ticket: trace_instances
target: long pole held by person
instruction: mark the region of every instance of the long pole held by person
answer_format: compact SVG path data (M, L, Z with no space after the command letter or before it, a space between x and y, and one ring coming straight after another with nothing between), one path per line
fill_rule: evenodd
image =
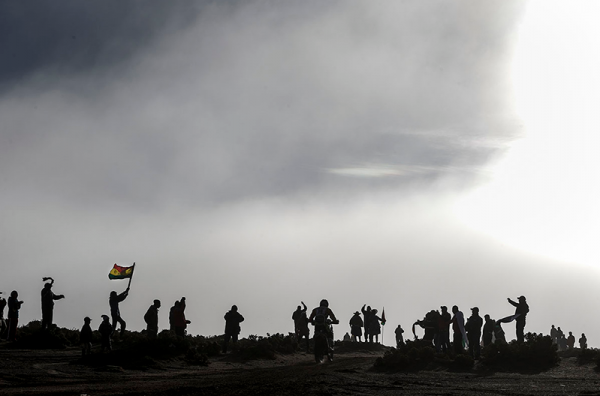
M130 278L129 276L129 281L127 289L131 288L130 287L134 272L135 268L135 261L132 266L132 272Z
M385 309L383 306L382 312L382 316L381 320L382 326L382 343L380 344L384 345L384 333L386 321L385 314Z

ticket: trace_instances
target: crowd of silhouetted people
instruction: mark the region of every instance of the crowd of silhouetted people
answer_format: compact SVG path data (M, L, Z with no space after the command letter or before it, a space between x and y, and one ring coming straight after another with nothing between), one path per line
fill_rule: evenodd
M560 327L555 327L555 325L551 326L550 334L552 341L557 347L559 351L572 350L576 347L575 346L576 339L571 331L568 332L568 336L566 336ZM587 339L584 333L582 333L578 341L580 349L587 349Z
M128 286L125 291L119 294L115 291L110 292L109 300L110 317L106 314L101 315L102 320L98 328L101 338L101 348L103 352L112 350L112 339L120 325L119 335L123 337L126 327L126 322L121 316L119 305L128 297L130 288ZM7 300L0 296L0 338L12 342L16 341L16 336L19 319L19 311L24 302L19 299L18 291L12 291ZM41 278L45 283L41 292L41 308L42 314L41 329L44 333L53 327L53 320L54 302L66 297L61 294L57 294L53 292L54 279L50 277ZM186 298L182 297L174 303L169 312L169 319L170 329L177 337L185 337L187 325L191 322L185 318ZM240 323L244 321L243 317L238 311L237 306L233 305L230 311L225 314L225 326L223 352L226 352L229 341L236 343L241 330ZM160 300L156 299L146 312L144 318L146 325L146 334L151 338L156 338L158 334L158 313L161 306ZM92 319L86 316L80 332L80 340L83 356L91 354L93 331L91 325ZM4 310L8 306L8 313L5 321L4 317Z
M516 302L509 298L508 302L516 308L514 314L495 320L488 314L481 317L479 307L470 308L471 314L467 319L456 305L452 307L450 313L445 305L438 310L431 310L425 314L423 319L415 321L412 327L414 338L418 339L416 328L421 327L424 332L422 339L431 342L438 353L445 353L452 350L456 353L462 353L467 348L473 359L479 359L482 347L494 343L507 343L502 325L515 321L517 342L524 342L524 332L529 306L524 296L520 296ZM385 323L385 314L378 316L378 310L364 304L360 311L356 311L349 320L350 332L344 335L343 340L357 342L378 343L382 328ZM101 351L112 351L111 341L120 325L120 337L125 333L126 323L120 314L119 305L128 297L130 288L125 291L119 294L113 290L109 295L110 316L102 315L102 320L98 329L101 336ZM0 296L0 338L15 342L20 308L24 302L19 299L18 291L12 291L7 301ZM307 313L307 306L302 302L292 314L295 335L299 344L308 352L310 333L309 324L314 324L315 315L318 315L320 307L315 308L309 317ZM53 290L54 280L50 277L43 277L45 283L41 292L42 331L46 331L53 326L53 312L55 301L66 297L61 294L55 294ZM229 341L236 343L241 330L240 324L245 319L238 311L238 307L234 304L224 317L225 323L224 342L222 348L223 353L227 352ZM174 303L169 312L169 320L170 328L177 337L185 337L187 325L191 323L185 317L186 299L183 297ZM158 334L158 316L161 300L155 299L144 315L147 337L156 338ZM575 337L570 330L567 337L560 327L551 326L550 335L559 351L575 349ZM93 331L91 325L92 318L86 317L80 335L83 356L90 354ZM399 324L394 330L397 348L404 344L404 330ZM324 312L337 323L335 316L328 306L327 300L322 300ZM578 342L581 349L587 349L587 337L582 333ZM4 318L4 307L8 307L7 321Z

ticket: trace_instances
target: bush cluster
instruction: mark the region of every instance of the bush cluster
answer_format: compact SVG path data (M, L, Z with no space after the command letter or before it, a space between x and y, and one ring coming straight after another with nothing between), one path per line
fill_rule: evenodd
M38 319L30 322L26 325L19 328L18 334L18 341L9 345L14 348L37 349L64 349L71 346L78 345L79 341L79 331L52 326L49 330L42 332L41 327L41 323Z
M164 330L154 339L149 338L145 330L141 332L126 331L122 337L117 331L113 336L113 352L102 353L99 349L101 337L98 331L93 332L93 342L94 347L92 355L78 361L83 364L97 366L143 369L160 367L160 361L175 358L179 358L192 365L209 365L209 358L220 355L224 341L222 336L205 337L201 336L195 336L177 337L172 331ZM40 321L33 321L28 324L19 328L18 341L7 345L11 348L32 349L62 349L79 346L79 330L54 327L46 331L42 331ZM291 332L287 335L278 334L263 336L251 335L247 338L239 340L235 345L231 346L232 356L245 360L258 359L275 359L276 354L291 354L299 350L295 336Z
M290 354L295 353L298 349L298 344L296 338L292 332L287 335L279 334L270 335L268 333L266 337L254 335L247 336L248 338L239 340L232 348L233 353L245 360L260 359L275 359L276 353L285 354Z
M437 354L430 341L422 340L411 341L407 340L406 344L397 349L392 349L385 352L384 356L377 359L374 365L375 369L381 371L410 371L429 370L436 369L441 367L453 370L466 370L471 369L474 363L473 359L467 354L452 355L448 354Z
M544 336L540 334L528 333L524 343L512 342L508 344L504 343L493 344L483 348L481 356L481 364L480 369L487 369L496 371L519 372L540 372L554 367L560 360L556 347L549 336ZM386 352L383 357L378 358L374 365L375 369L382 371L406 371L433 370L443 368L456 371L472 370L475 361L467 353L459 354L437 354L429 341L418 340L416 341L407 341L405 345L398 349L392 349ZM596 356L589 359L598 359Z
M600 369L600 350L592 348L593 349L582 349L576 348L571 351L562 351L558 353L561 358L567 357L563 352L570 352L569 355L573 356L574 353L577 358L578 364L583 365L592 363L596 363L596 370L599 371Z
M553 344L550 336L545 336L541 334L531 333L525 334L525 342L521 343L514 341L508 344L502 343L489 345L482 350L482 361L486 367L497 371L526 372L540 372L551 368L558 364L560 359L557 352L557 347Z

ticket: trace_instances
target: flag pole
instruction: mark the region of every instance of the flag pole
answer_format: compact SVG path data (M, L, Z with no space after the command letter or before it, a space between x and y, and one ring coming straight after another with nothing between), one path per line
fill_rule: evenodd
M384 319L382 326L382 343L380 344L384 345L384 339L385 323L385 309L383 306L382 315Z
M130 279L129 277L129 281L127 289L131 288L130 287L133 276L134 271L135 267L135 263L134 261L132 268L133 267L132 269L132 273Z

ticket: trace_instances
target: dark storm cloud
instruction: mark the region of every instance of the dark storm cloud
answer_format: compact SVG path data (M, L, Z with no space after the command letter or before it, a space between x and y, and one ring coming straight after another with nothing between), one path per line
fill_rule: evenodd
M110 68L119 63L129 61L136 56L137 52L150 44L157 37L175 28L180 29L189 25L201 10L203 3L190 1L157 2L109 0L105 1L69 0L43 2L25 1L0 3L0 46L3 60L0 64L0 92L25 82L39 73L53 72L55 78L75 74L88 74Z
M505 114L506 67L515 3L443 2L367 3L273 2L163 3L149 7L147 3L63 2L47 4L26 19L27 6L9 8L4 38L10 61L0 71L4 87L16 88L3 97L3 143L6 190L46 196L83 205L96 204L138 207L237 200L265 196L283 196L423 185L449 175L468 181L497 151L486 140L507 138L511 125ZM361 168L370 163L410 170L382 179L342 177L329 170Z

